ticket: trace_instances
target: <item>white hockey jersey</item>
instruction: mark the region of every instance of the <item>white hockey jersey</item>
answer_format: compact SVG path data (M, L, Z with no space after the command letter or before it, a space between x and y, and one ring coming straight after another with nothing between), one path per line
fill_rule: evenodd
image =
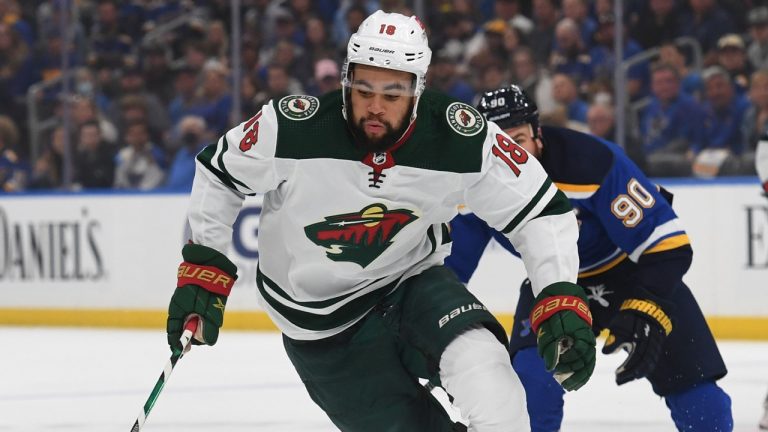
M405 279L441 262L450 252L449 222L463 203L494 227L507 235L521 254L536 294L547 285L561 281L575 282L578 268L577 223L567 199L552 183L538 162L470 106L428 90L421 97L418 115L403 144L391 152L369 154L354 145L343 117L341 92L333 92L320 98L291 95L268 103L255 116L232 129L199 154L189 213L194 242L225 251L232 237L232 227L245 195L264 194L259 233L259 270L256 278L262 305L279 328L290 338L308 340L332 336L354 324Z

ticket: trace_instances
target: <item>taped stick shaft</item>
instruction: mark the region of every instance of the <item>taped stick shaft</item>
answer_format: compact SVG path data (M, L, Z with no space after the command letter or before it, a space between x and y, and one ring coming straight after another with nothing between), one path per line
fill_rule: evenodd
M165 384L169 378L176 364L188 349L191 340L198 326L199 321L199 317L194 317L185 324L185 329L180 338L182 349L181 353L172 355L167 362L150 395L144 405L130 432L139 432L143 426L147 417L154 406Z

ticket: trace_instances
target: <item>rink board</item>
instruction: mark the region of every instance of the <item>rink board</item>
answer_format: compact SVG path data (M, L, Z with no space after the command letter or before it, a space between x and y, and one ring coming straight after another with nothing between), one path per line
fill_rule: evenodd
M0 200L0 324L101 326L120 327L163 327L168 299L175 283L176 268L181 259L179 250L188 237L185 219L188 197L180 194L148 194L107 193L103 194L49 194L5 195ZM693 264L685 279L692 288L717 336L723 338L768 339L768 201L759 195L756 179L724 182L680 181L659 181L675 194L674 206L691 238L695 252ZM225 327L231 329L274 329L258 304L254 280L257 259L260 204L258 199L248 200L234 227L232 247L228 254L240 269L238 285L229 301ZM492 242L470 284L471 289L509 326L517 299L518 287L525 275L522 263Z

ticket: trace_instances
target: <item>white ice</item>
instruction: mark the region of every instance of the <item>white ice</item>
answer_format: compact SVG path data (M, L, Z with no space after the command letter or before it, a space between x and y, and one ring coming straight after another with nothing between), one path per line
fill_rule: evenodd
M129 431L156 381L169 355L163 330L152 331L0 327L0 432ZM309 398L283 351L280 336L276 333L242 332L223 332L216 347L196 347L179 362L142 430L146 432L179 431L236 432L335 431L334 427ZM605 356L599 354L595 375L584 388L567 396L563 432L642 431L675 431L663 400L652 394L649 383L640 380L618 388L613 382L613 370L621 361L623 355ZM732 397L736 432L756 431L768 385L768 342L721 341L720 346L729 369L728 377L719 382Z

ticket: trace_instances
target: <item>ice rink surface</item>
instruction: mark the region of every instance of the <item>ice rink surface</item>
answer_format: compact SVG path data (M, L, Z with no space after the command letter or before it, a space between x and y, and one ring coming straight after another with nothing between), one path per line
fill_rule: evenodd
M97 432L129 431L169 357L164 331L160 330L145 331L0 327L0 432ZM147 432L192 431L221 432L268 431L272 432L335 431L334 427L309 398L283 351L279 333L223 332L216 347L196 347L180 361L142 430ZM613 382L613 370L621 361L623 355L607 356L599 354L595 374L585 388L567 396L563 432L644 431L662 432L675 430L663 401L652 393L647 382L637 381L618 388ZM722 341L720 345L730 374L719 382L732 397L736 432L756 431L768 385L768 343Z

